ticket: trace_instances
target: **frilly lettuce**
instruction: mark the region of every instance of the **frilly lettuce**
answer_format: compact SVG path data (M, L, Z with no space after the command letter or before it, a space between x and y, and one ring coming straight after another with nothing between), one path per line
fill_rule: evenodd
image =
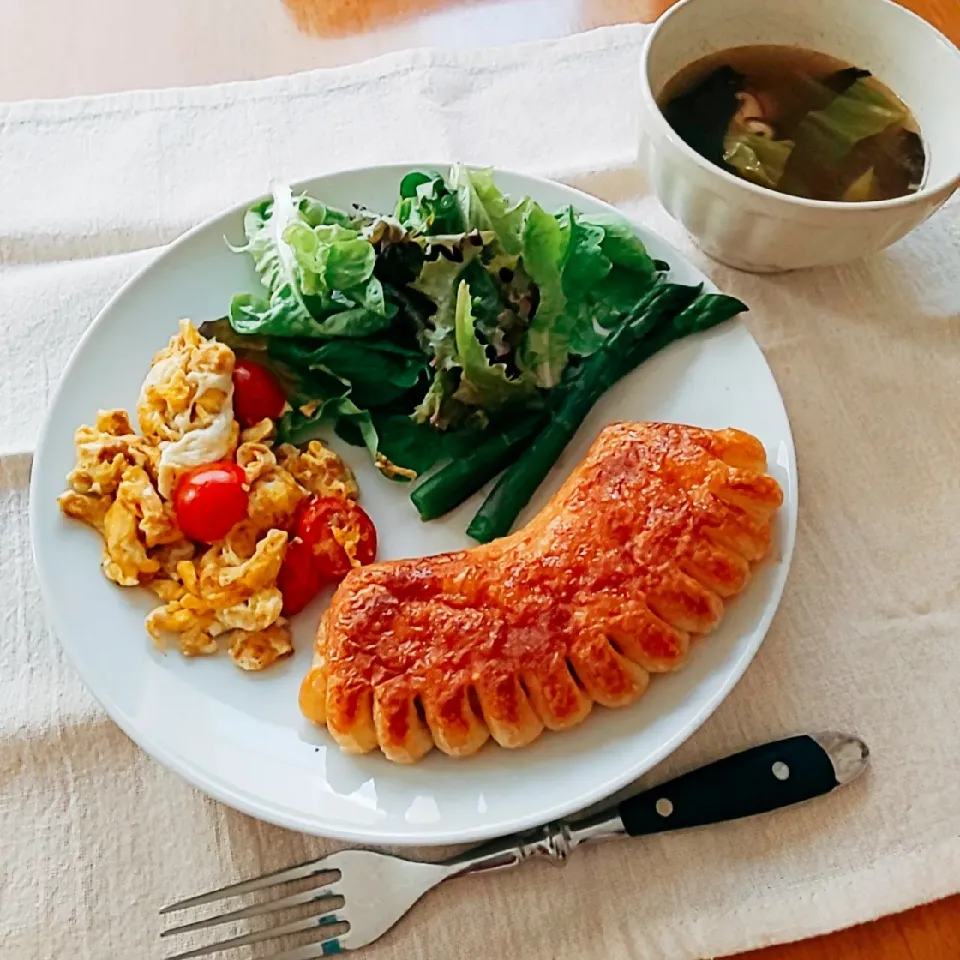
M422 343L436 368L442 370L451 369L457 365L455 338L455 311L459 279L466 265L481 256L483 245L482 235L479 244L474 243L469 235L447 240L433 245L432 253L433 259L424 262L418 280L411 285L414 290L425 296L437 306L421 334Z
M456 345L462 369L459 385L453 398L468 405L493 410L512 402L528 398L535 393L535 386L532 380L523 377L513 378L509 374L504 363L491 362L487 355L485 345L478 339L469 286L466 281L460 281L458 289L455 314L455 327Z
M400 195L395 213L396 220L407 229L429 235L455 234L464 232L465 227L456 195L449 189L441 174L416 171L406 175L400 183Z
M539 293L539 302L518 357L518 366L533 377L539 386L549 388L557 384L569 357L569 326L565 313L567 303L562 280L562 266L569 240L569 230L565 230L554 216L548 214L532 201L525 212L521 234L522 260L526 271L537 286Z
M504 251L515 256L521 252L521 230L528 201L521 201L511 207L504 196L495 184L492 169L475 169L458 163L452 169L450 181L458 202L465 230L494 231Z
M350 227L347 215L318 203L293 196L289 185L275 186L272 198L252 207L243 220L248 243L236 249L250 254L267 295L237 294L231 304L230 323L238 333L288 337L363 337L388 325L396 308L386 302L381 282L373 276L376 250L358 231Z

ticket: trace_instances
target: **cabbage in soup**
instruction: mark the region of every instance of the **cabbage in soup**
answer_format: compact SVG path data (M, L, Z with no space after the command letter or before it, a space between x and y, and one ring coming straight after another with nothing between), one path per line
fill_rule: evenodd
M712 54L685 67L666 85L659 99L663 115L683 140L706 159L733 174L764 187L800 197L830 201L880 201L912 193L920 187L926 158L915 119L902 101L870 73L827 55L796 47L755 44Z

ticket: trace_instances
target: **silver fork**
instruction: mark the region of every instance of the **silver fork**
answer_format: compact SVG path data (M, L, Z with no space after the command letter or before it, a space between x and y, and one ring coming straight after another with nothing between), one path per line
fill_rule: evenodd
M167 960L183 960L307 931L315 932L311 942L270 955L266 960L307 960L365 946L382 936L431 888L450 878L512 867L537 856L561 863L579 845L604 839L644 835L729 821L778 809L825 794L855 779L866 768L869 752L864 741L847 734L830 732L792 737L758 746L704 766L628 799L596 815L568 822L561 821L485 844L438 863L421 862L369 850L351 849L174 903L159 911L163 915L300 880L318 878L318 886L163 930L161 938L191 932L309 904L314 905L307 916L177 954Z

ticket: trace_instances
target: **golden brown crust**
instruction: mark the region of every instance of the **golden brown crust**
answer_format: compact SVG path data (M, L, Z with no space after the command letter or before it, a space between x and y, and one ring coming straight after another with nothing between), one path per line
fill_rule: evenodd
M490 736L506 748L526 745L545 728L561 730L583 721L594 703L612 707L633 703L647 688L650 673L675 669L683 663L691 638L711 632L722 617L724 599L745 588L752 563L769 551L773 516L782 502L782 491L767 473L763 447L754 437L736 430L711 431L671 424L619 423L604 429L583 461L539 515L517 533L479 548L434 557L379 563L351 571L338 589L318 631L315 662L301 686L300 705L305 716L328 729L344 750L363 753L378 746L389 759L413 763L435 745L448 755L463 756L476 752Z

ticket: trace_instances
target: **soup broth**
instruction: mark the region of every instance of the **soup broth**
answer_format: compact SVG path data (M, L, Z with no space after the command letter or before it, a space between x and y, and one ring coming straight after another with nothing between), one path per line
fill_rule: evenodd
M867 71L816 51L787 46L753 45L717 52L688 65L669 81L658 99L665 118L685 142L709 161L746 180L779 192L818 200L855 202L889 199L914 192L921 186L926 160L918 125L904 102Z

